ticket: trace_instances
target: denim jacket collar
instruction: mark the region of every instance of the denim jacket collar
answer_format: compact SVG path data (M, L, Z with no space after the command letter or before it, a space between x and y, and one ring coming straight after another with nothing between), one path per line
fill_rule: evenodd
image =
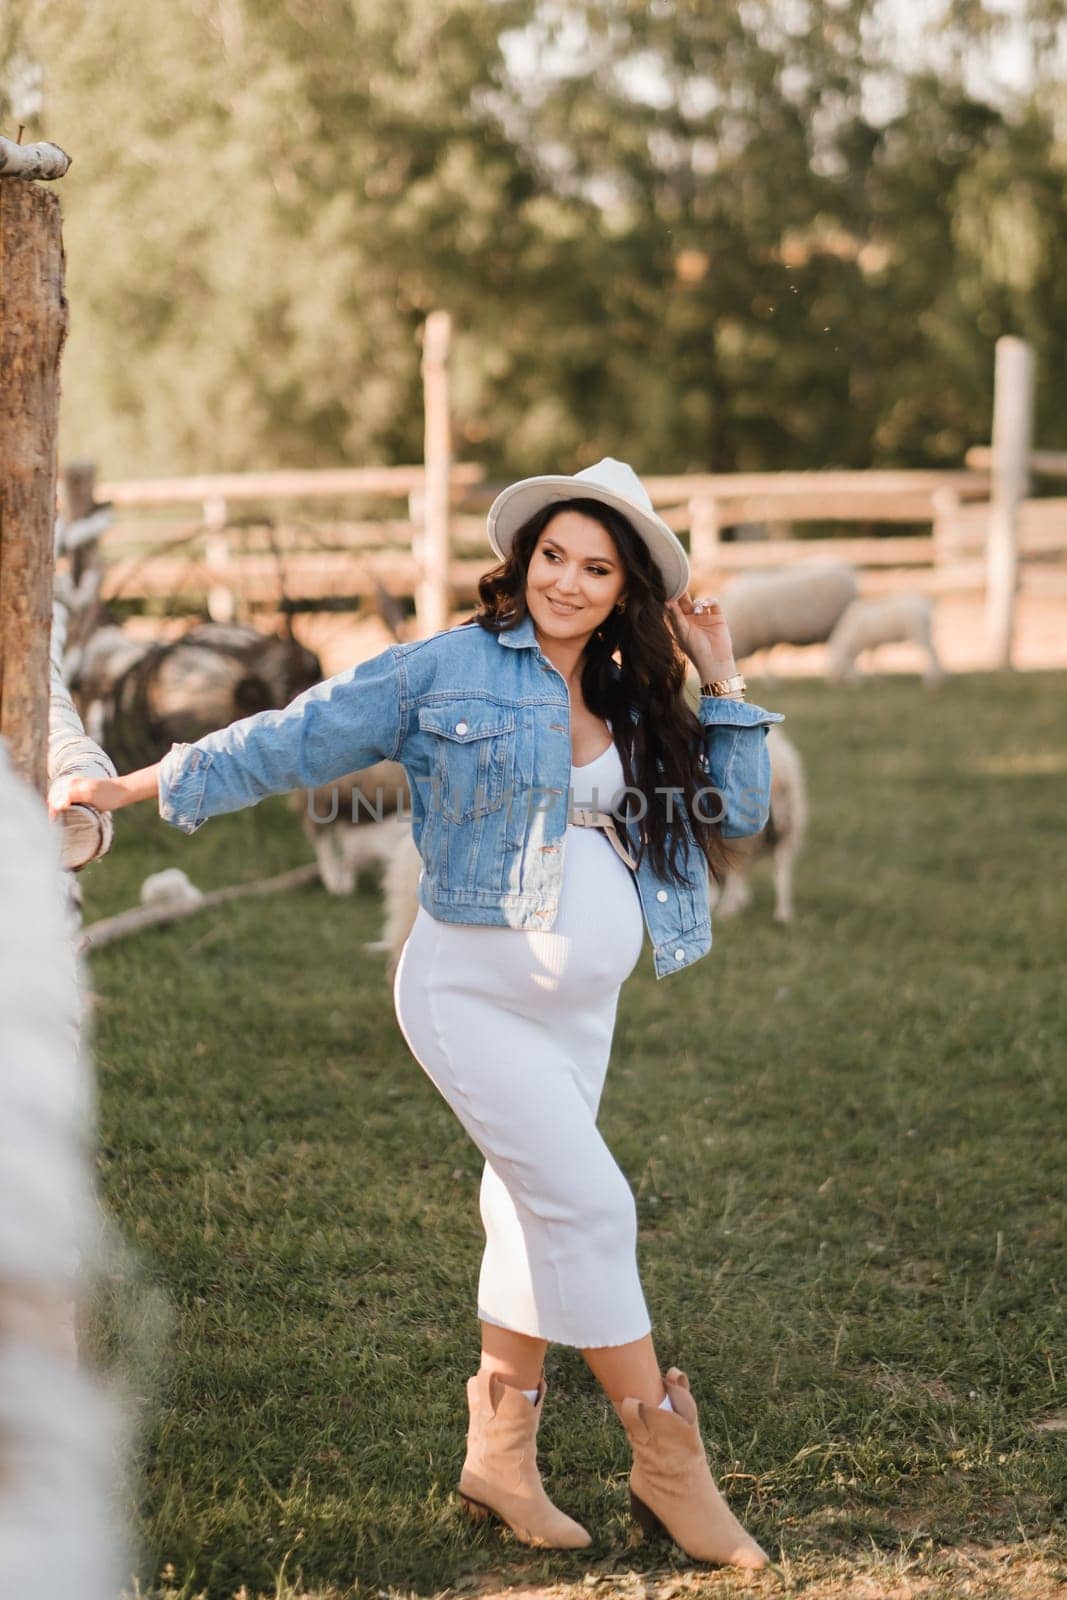
M497 640L499 644L512 648L538 648L534 622L528 611L522 619L514 628L500 631L497 635Z

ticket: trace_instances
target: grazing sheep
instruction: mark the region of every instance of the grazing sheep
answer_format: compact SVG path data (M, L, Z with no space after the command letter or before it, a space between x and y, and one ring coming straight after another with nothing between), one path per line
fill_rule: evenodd
M855 570L847 563L829 560L814 560L767 572L746 572L725 586L720 600L730 631L735 656L740 659L780 643L802 645L825 642L844 611L859 596Z
M405 769L397 762L383 761L317 789L297 791L293 803L301 812L302 825L315 850L322 882L330 895L352 895L360 873L365 867L384 865L396 836L395 829L384 827L400 812L405 828L410 835L410 797Z
M772 775L769 821L758 835L729 840L729 846L738 864L728 871L722 890L711 882L711 904L718 918L729 918L748 905L752 898L749 875L755 863L767 854L771 855L775 889L774 921L789 923L794 918L793 867L802 844L808 821L807 791L803 763L797 748L776 724L767 729L767 746Z
M176 868L167 868L148 876L141 884L140 899L142 906L157 906L167 904L199 904L204 898L203 891L194 885L183 870Z
M394 977L402 949L415 920L419 904L418 887L424 865L414 843L410 828L396 826L391 843L391 852L386 860L382 886L385 905L385 919L382 940L365 945L369 951L389 954L387 973L390 983ZM386 827L389 823L374 826L373 832Z
M926 685L939 683L945 675L932 638L933 604L927 596L911 592L856 600L845 610L831 633L827 646L826 678L831 681L857 682L862 676L856 660L860 653L886 643L912 641L926 652L927 664L922 676Z

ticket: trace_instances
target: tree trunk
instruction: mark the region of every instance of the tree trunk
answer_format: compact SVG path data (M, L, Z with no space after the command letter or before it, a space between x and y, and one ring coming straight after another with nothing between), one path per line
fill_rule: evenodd
M14 768L42 795L46 788L51 619L56 498L56 456L60 357L68 326L59 198L34 184L8 179L0 181L0 734L7 740Z

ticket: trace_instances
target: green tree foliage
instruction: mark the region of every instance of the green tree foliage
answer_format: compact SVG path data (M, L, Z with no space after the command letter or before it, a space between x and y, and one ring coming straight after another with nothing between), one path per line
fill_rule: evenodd
M107 474L418 458L422 449L418 333L427 310L447 305L456 321L455 392L459 449L498 472L573 468L604 452L627 455L646 471L951 461L988 434L993 338L1011 330L1035 340L1045 388L1039 413L1048 444L1060 425L1051 387L1063 365L1067 294L1055 269L1066 230L1055 50L1062 0L1025 0L1030 88L1013 102L974 84L973 61L996 58L999 12L977 0L943 0L937 61L905 61L893 47L886 0L755 0L719 7L688 0L272 0L8 0L0 52L0 116L65 145L76 161L62 187L73 329L65 361L64 448L94 454ZM35 65L45 74L39 107L31 90Z

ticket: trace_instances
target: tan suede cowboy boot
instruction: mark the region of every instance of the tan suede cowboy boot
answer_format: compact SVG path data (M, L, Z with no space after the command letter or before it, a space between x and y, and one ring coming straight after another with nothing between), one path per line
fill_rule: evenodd
M544 1490L537 1467L536 1437L546 1385L542 1376L535 1405L520 1389L504 1384L498 1375L482 1369L467 1382L470 1418L466 1455L459 1486L461 1500L474 1520L484 1520L491 1512L503 1521L523 1544L547 1548L584 1548L591 1543L590 1533L552 1504Z
M664 1378L674 1411L661 1410L630 1397L615 1405L629 1436L635 1458L630 1477L631 1504L635 1517L646 1533L664 1530L686 1554L697 1560L755 1570L764 1567L769 1559L730 1511L713 1481L700 1433L697 1411L686 1375L673 1367Z

